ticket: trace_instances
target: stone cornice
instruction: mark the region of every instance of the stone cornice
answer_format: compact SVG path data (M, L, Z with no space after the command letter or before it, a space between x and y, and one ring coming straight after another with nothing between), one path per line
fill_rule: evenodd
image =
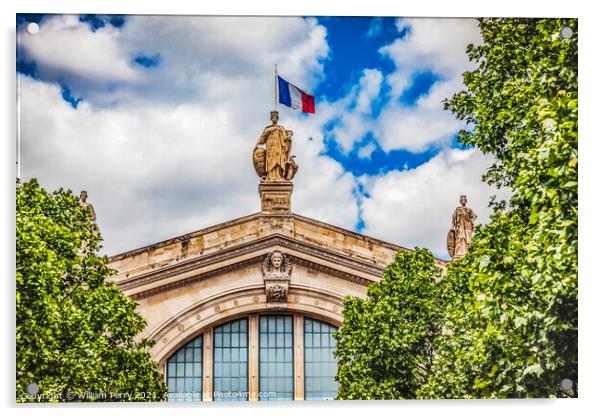
M310 218L302 216L298 214L293 214L293 216L296 220L310 224L320 228L327 229L352 237L358 240L366 241L371 242L376 245L384 247L396 252L403 250L410 251L410 249L387 242L365 235L349 230Z
M383 268L378 266L364 263L327 249L314 247L309 244L281 235L274 235L266 238L227 249L198 258L173 265L116 283L121 290L134 290L150 284L225 261L233 261L226 266L204 272L176 281L131 294L133 299L141 299L234 271L258 265L262 262L265 252L275 245L293 251L286 254L291 257L292 263L300 266L361 285L366 287L370 282L380 278ZM317 263L298 256L294 252L302 253L314 257L334 266L332 267ZM373 280L336 268L337 265L345 269L358 271L373 277ZM235 259L257 252L261 254L239 261Z
M130 257L158 248L170 245L181 241L185 241L223 228L251 221L260 217L261 213L255 213L250 215L218 224L175 237L159 242L121 253L108 257L108 261L109 263L124 259L125 258Z
M230 272L258 265L262 262L264 256L261 255L256 257L235 263L229 265L221 268L202 273L170 283L132 294L130 297L135 300L139 300L180 288L208 279L226 274ZM119 286L123 291L124 289Z
M150 245L142 247L108 257L108 263L113 262L140 254L144 252L194 238L223 228L232 226L255 220L261 217L291 217L299 221L314 225L314 226L334 231L338 233L350 236L359 240L366 241L395 251L406 250L410 249L352 231L297 214L281 215L255 213L249 215L201 229L182 235L175 237ZM449 262L436 258L437 263L444 266Z

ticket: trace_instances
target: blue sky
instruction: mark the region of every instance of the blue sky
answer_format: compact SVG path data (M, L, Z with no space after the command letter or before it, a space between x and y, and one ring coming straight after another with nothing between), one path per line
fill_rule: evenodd
M316 115L305 115L281 107L281 122L295 132L293 149L301 166L295 185L293 211L406 246L426 246L445 258L443 239L458 195L467 192L478 210L485 211L490 194L479 179L490 161L472 149L464 149L454 139L461 124L442 108L441 100L462 89L461 73L471 68L464 54L466 44L480 40L475 22L467 19L405 19L389 17L250 18L210 17L17 15L17 44L23 177L38 177L45 186L87 189L96 208L109 255L257 211L256 180L248 164L249 147L266 123L273 103L273 63L277 63L281 77L316 96ZM27 22L38 22L41 31L34 36L25 32ZM148 229L148 222L165 224ZM40 105L52 110L41 112Z

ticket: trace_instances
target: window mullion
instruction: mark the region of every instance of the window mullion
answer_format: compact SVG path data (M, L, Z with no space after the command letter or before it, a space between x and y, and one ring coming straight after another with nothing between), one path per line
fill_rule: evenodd
M203 401L213 401L213 343L212 330L209 330L204 333L204 341L203 343L205 347L203 361L203 372L204 376L203 385Z
M294 315L294 335L293 339L295 348L294 353L294 400L304 400L304 317L301 315Z
M250 401L257 401L259 397L259 349L258 344L259 334L258 315L249 315L249 383L248 388Z

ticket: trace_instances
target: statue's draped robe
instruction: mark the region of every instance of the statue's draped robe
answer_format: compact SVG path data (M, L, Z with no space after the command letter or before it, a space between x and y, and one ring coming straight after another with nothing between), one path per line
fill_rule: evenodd
M455 232L455 248L454 257L456 258L463 257L467 253L468 246L472 239L474 224L474 220L476 219L476 215L473 210L467 207L459 206L456 209L452 217L452 226Z
M260 141L260 144L266 143L266 162L267 180L284 180L284 173L287 157L287 152L290 148L286 139L286 132L283 126L278 125L276 126L269 126L265 128Z

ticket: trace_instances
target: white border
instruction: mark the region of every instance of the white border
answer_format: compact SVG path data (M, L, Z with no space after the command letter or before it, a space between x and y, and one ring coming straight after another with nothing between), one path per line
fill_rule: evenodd
M78 414L106 414L109 406L111 413L143 412L148 416L158 414L202 413L230 415L234 412L252 415L326 413L364 414L375 410L381 413L406 413L461 415L499 415L531 413L559 415L592 413L602 407L597 390L600 385L600 317L599 298L602 277L596 271L600 248L596 243L600 240L599 185L600 170L596 163L602 153L600 136L593 121L600 118L600 72L599 18L590 2L548 0L542 1L509 0L494 3L481 0L455 1L409 1L373 0L352 4L347 0L302 0L294 3L271 0L196 2L181 0L130 2L122 0L88 0L84 2L75 0L14 0L2 2L0 17L3 31L2 54L2 76L4 96L0 101L3 142L2 196L1 215L3 235L0 261L5 267L3 294L2 345L2 375L0 388L4 406L9 407L9 413ZM438 401L317 403L251 404L236 405L214 404L194 408L156 405L142 409L140 405L65 406L46 408L35 406L14 407L14 252L14 196L16 117L15 98L15 16L17 12L158 14L327 15L439 16L443 17L478 16L579 17L580 46L580 173L580 299L579 376L580 398L574 400Z

